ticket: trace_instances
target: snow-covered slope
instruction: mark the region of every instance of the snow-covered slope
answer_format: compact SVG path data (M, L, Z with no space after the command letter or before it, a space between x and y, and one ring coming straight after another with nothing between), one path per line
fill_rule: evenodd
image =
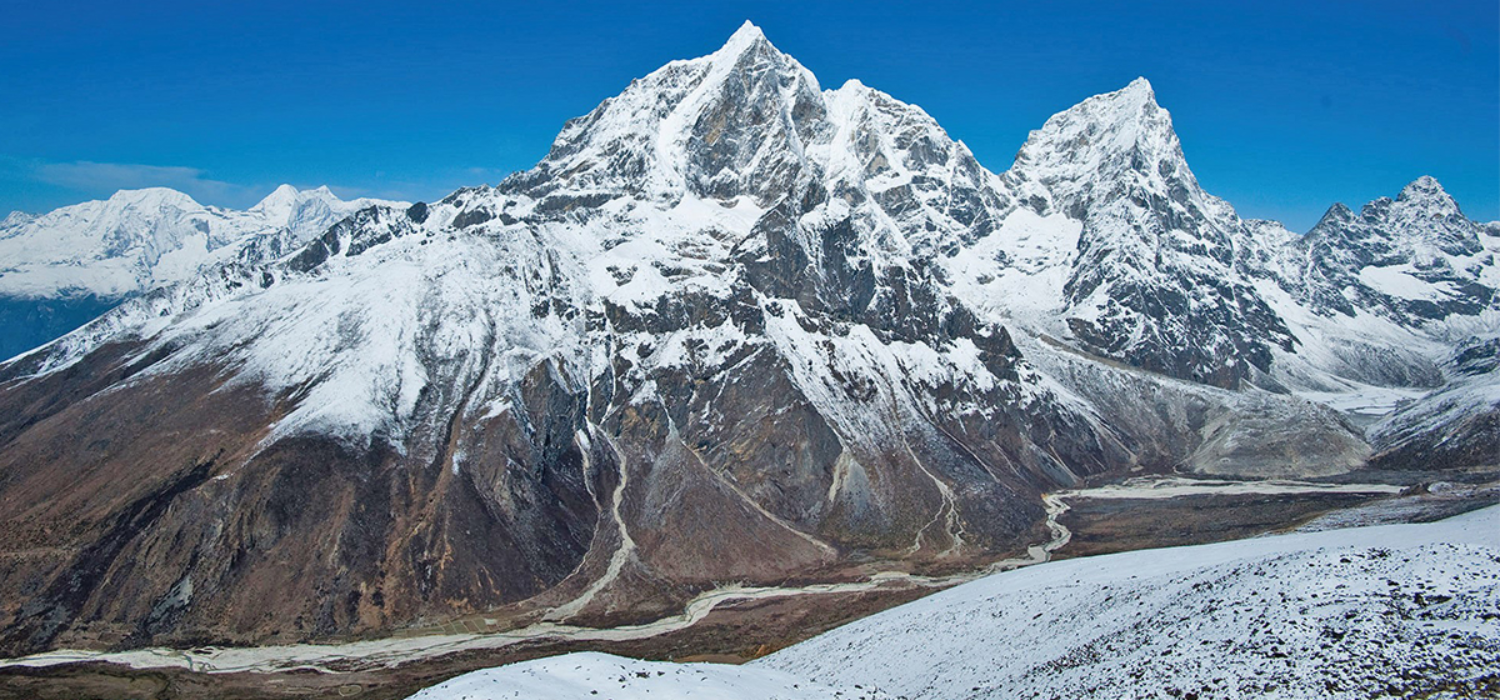
M739 667L643 662L592 653L563 655L464 675L412 696L424 700L495 700L513 697L566 700L600 697L720 697L724 698L885 697L920 699L1042 698L1277 697L1281 698L1486 697L1500 689L1495 669L1500 659L1500 548L1500 508L1493 507L1433 524L1383 526L1268 537L1220 544L1149 550L1049 563L987 577L872 616Z
M850 687L835 688L774 670L747 666L650 662L597 653L579 653L543 659L467 674L415 694L411 700L499 700L513 697L528 700L591 700L605 697L614 700L833 700L885 700L894 697L874 689Z
M839 685L857 683L907 698L1158 697L1244 697L1268 695L1287 698L1366 697L1475 697L1497 691L1496 663L1500 661L1500 588L1499 509L1493 508L1433 524L1387 526L1272 537L1220 544L1136 552L1058 562L989 577L864 619L751 664Z
M1373 440L1382 450L1374 459L1376 464L1401 468L1419 468L1432 462L1485 465L1500 462L1500 336L1471 339L1453 352L1442 368L1449 381L1441 388L1404 404L1370 428Z

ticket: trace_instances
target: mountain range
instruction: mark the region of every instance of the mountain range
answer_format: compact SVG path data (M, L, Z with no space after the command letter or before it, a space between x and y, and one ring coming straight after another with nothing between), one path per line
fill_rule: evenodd
M189 280L205 268L219 266L241 254L253 241L256 253L274 258L295 249L350 214L370 206L397 204L372 198L343 202L325 187L304 191L283 184L249 210L239 211L201 205L186 194L166 188L120 191L108 200L83 203L36 216L14 211L0 225L0 330L0 358L9 358L59 337L133 296L160 287Z
M4 225L0 246L77 235L65 252L6 259L0 289L47 298L72 288L126 301L69 334L0 365L0 557L0 652L15 654L63 646L250 644L369 636L475 613L606 625L656 619L722 583L837 579L887 569L939 571L978 567L1045 539L1043 493L1131 474L1179 472L1249 478L1334 476L1358 470L1438 470L1500 463L1500 225L1471 222L1435 180L1425 177L1354 212L1338 204L1306 235L1238 216L1230 204L1203 191L1186 162L1169 116L1144 78L1057 114L1029 136L1009 170L994 174L922 110L853 80L831 91L748 22L712 55L669 63L565 126L540 164L494 185L460 189L437 203L336 202L326 194L283 191L247 214L193 207L184 196L152 189Z

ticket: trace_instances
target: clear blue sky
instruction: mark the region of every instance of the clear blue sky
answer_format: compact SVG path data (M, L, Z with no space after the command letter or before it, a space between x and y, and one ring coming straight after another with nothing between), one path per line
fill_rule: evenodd
M433 200L462 185L492 182L541 158L560 126L669 60L699 56L717 48L747 17L833 88L852 77L926 109L994 171L1005 170L1028 133L1056 111L1145 75L1174 117L1189 161L1207 190L1231 200L1245 216L1281 219L1296 230L1307 230L1334 200L1357 206L1426 173L1441 179L1473 219L1500 219L1500 16L1496 0L1412 2L1081 2L1032 0L1006 3L888 2L451 2L89 2L0 0L6 21L0 63L0 209L37 211L109 194L118 187L173 186L212 204L247 206L283 180L301 186L331 185L338 193Z

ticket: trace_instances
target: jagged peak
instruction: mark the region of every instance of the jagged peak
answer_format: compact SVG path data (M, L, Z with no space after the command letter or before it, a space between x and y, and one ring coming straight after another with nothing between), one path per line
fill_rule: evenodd
M1325 213L1318 223L1319 226L1326 222L1335 222L1352 220L1355 216L1354 212L1346 205L1340 202L1334 202Z
M1153 86L1145 77L1138 77L1121 89L1091 97L1061 114L1079 111L1110 117L1119 122L1132 121L1138 122L1154 115L1157 111L1166 112L1158 104Z
M728 39L718 50L698 60L702 61L706 60L708 64L722 70L731 70L736 66L741 65L747 55L775 56L790 64L797 64L793 59L780 51L771 43L760 28L747 20ZM679 62L672 62L669 66Z
M1453 205L1454 201L1435 177L1427 175L1422 175L1404 187L1398 196L1397 201L1410 203L1427 201Z
M542 196L563 187L595 190L640 191L667 202L686 192L708 193L722 198L751 189L769 197L763 183L775 169L802 159L804 146L795 115L821 114L825 107L816 77L793 58L775 49L758 26L746 21L719 50L705 56L673 61L633 82L622 92L605 100L589 114L567 122L549 153L536 168L509 177L499 186L503 191ZM790 159L769 155L778 149L791 153ZM719 139L726 130L735 137ZM737 172L747 166L758 172Z
M1122 88L1113 92L1091 98L1101 103L1111 104L1117 106L1119 118L1139 121L1148 118L1159 112L1166 113L1157 102L1155 90L1151 83L1144 77L1138 77ZM1166 123L1170 129L1170 120Z
M747 20L726 42L722 47L707 57L711 72L723 72L741 70L758 64L754 59L764 58L770 60L783 70L795 72L816 85L816 80L809 71L792 57L782 52L771 43L760 28Z
M1065 160L1077 162L1075 157L1083 152L1125 152L1146 144L1175 151L1176 140L1169 112L1158 105L1151 84L1144 78L1137 78L1122 89L1091 97L1049 118L1042 128L1031 133L1018 156L1018 163L1041 157L1040 151L1067 151L1069 156Z
M1126 96L1137 99L1141 99L1148 100L1154 103L1155 99L1154 88L1147 78L1140 76L1133 80L1125 87L1111 94Z
M1174 180L1179 185L1160 184L1164 191L1183 185L1195 196L1201 193L1185 161L1168 112L1157 104L1153 86L1144 78L1137 78L1121 89L1090 97L1048 119L1040 129L1032 131L1017 155L1015 164L1004 177L1018 187L1031 180L1045 184L1053 201L1061 203L1109 195L1113 187L1099 188L1100 183L1122 184L1130 180L1125 173L1141 173L1153 181Z

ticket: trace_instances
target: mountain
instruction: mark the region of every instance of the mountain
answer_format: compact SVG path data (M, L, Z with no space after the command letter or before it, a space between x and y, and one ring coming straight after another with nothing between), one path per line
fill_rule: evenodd
M109 199L65 207L36 217L15 211L0 224L0 308L0 327L6 328L6 340L0 344L0 357L8 358L65 334L123 300L150 289L191 279L201 268L219 263L252 238L268 236L269 253L278 256L301 245L347 215L371 205L393 203L367 199L342 202L325 187L303 192L285 184L245 212L201 205L186 194L166 188L122 190Z
M1234 272L1236 250L1247 231L1230 205L1204 192L1188 167L1167 111L1157 105L1151 85L1141 78L1119 91L1095 97L1049 119L1042 129L1031 134L1005 178L1020 188L1040 186L1040 193L1027 200L1041 215L1056 212L1081 225L1057 304L1043 316L1061 337L1071 337L1084 347L1143 368L1227 388L1237 387L1242 380L1270 369L1273 348L1292 350L1296 339L1248 283ZM1003 296L1011 291L1002 285L997 292Z
M1199 188L1146 81L1067 109L1031 135L1011 171L994 175L920 109L854 81L830 91L748 22L713 54L664 66L565 126L544 160L494 187L464 188L433 204L364 206L304 240L253 234L187 279L136 296L62 339L0 366L0 550L18 565L0 573L0 651L159 644L252 644L366 636L481 612L516 624L539 619L606 625L657 619L724 583L841 579L885 570L950 571L990 564L1047 537L1042 494L1097 479L1176 470L1248 477L1338 475L1361 467L1384 446L1369 435L1433 435L1433 426L1365 433L1340 401L1380 391L1426 395L1438 383L1373 384L1307 347L1328 348L1308 332L1345 323L1295 293L1306 280L1282 275L1303 239L1248 221ZM1489 309L1452 305L1441 319L1381 316L1394 357L1471 342L1494 324ZM1482 430L1488 406L1479 400L1467 429ZM1495 264L1474 257L1487 281Z
M1327 392L1363 385L1433 388L1447 381L1442 361L1465 341L1495 336L1500 328L1500 272L1492 239L1481 225L1466 218L1436 180L1424 176L1406 186L1395 201L1383 197L1364 206L1358 216L1342 205L1334 205L1311 232L1281 248L1279 257L1255 271L1263 292L1275 300L1280 316L1287 318L1304 344L1299 358L1284 358L1283 382Z
M1491 695L1500 681L1493 668L1496 628L1488 623L1500 582L1492 563L1496 553L1492 534L1500 522L1495 507L1436 523L1371 527L1261 538L1220 544L1148 550L1050 563L984 578L857 621L741 666L640 661L595 653L573 653L469 673L416 693L411 700L497 699L520 694L538 699L700 697L992 698L1085 697L1123 698L1261 696L1292 698L1475 697Z
M1434 178L1424 176L1405 187L1395 201L1383 197L1364 206L1359 215L1340 205L1332 207L1314 229L1294 246L1305 276L1294 285L1307 305L1325 315L1336 313L1352 316L1363 309L1408 326L1441 321L1455 315L1474 315L1492 305L1496 294L1491 253L1481 242L1481 226L1463 216L1457 204Z

